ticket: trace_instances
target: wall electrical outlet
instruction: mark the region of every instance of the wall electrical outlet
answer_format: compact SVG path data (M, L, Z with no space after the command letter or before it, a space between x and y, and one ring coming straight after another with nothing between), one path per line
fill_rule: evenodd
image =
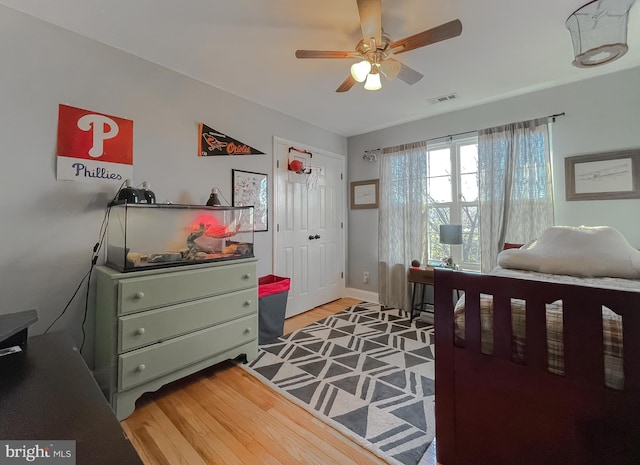
M363 281L364 283L368 283L369 281L369 272L366 272L366 270L363 274Z

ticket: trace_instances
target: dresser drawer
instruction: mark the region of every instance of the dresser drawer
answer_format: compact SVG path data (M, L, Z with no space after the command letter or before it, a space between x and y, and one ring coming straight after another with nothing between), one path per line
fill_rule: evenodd
M257 338L257 316L256 314L182 336L144 348L133 351L119 356L119 389L123 390L154 379L176 370L248 342Z
M245 316L257 313L257 293L255 288L244 290L161 308L119 317L119 343L118 352L121 353L203 328Z
M255 265L251 263L242 264L193 270L172 272L158 275L123 279L118 282L118 314L125 314L179 303L257 286L257 279L255 275Z

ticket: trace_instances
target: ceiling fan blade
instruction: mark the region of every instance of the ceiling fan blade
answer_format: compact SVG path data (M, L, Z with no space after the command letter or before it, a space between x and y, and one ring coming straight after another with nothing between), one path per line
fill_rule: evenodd
M398 78L411 86L421 80L424 76L419 72L408 66L401 63L400 70L398 74Z
M340 85L336 90L336 92L345 92L351 89L356 83L355 79L350 75L340 84Z
M406 83L412 85L416 83L424 77L421 73L398 61L392 58L389 58L380 64L380 70L389 81L397 77Z
M298 58L355 58L360 57L360 54L354 51L333 51L311 50L296 50L295 55Z
M393 54L397 54L435 43L455 37L459 36L462 31L462 23L457 19L422 32L397 41L392 42L389 47Z
M390 81L396 78L401 69L402 64L398 61L392 58L388 58L380 64L380 72Z
M370 39L374 38L377 46L382 43L381 38L382 25L381 24L381 0L357 0L357 4L359 13L361 26L364 42L365 44L369 44Z

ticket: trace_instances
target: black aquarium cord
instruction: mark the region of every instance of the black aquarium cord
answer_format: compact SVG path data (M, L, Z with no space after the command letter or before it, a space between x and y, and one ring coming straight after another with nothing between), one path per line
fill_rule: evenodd
M82 353L86 338L85 326L88 313L91 278L92 272L98 261L100 252L104 243L107 231L111 206L114 203L125 184L124 181L118 189L113 199L108 205L100 227L98 243L97 241L92 250L92 255L90 263L90 268L82 278L74 292L62 311L47 328L44 332L45 335L65 314L86 280L87 284L83 318L81 327L82 331L82 340L79 351Z

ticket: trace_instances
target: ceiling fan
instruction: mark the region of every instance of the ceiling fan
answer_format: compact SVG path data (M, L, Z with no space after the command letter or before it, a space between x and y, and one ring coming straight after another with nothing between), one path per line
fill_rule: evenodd
M381 88L380 73L390 80L397 77L411 86L423 78L422 74L397 60L392 56L408 51L455 37L459 36L462 31L462 23L457 19L400 40L395 41L386 33L382 30L381 19L381 0L356 0L358 8L363 38L357 45L354 51L297 50L295 54L297 58L343 58L360 60L351 66L351 74L341 83L335 92L345 92L349 90L358 82L365 82L365 90L377 90Z

